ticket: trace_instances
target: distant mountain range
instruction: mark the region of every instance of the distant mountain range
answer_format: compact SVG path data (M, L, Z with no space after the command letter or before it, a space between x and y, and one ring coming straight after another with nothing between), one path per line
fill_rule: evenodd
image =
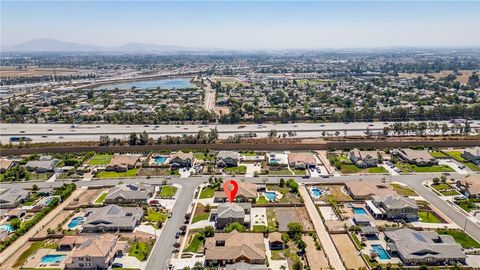
M1 50L5 52L72 52L76 51L103 52L166 52L189 51L198 51L202 49L187 48L181 46L169 45L162 45L132 42L120 46L112 47L76 43L50 39L36 39L30 41L6 47L2 47Z

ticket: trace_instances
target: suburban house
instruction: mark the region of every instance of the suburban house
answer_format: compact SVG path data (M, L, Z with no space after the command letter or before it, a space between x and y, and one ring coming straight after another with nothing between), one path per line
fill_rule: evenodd
M5 173L8 169L12 168L15 164L15 162L11 160L0 158L0 173Z
M140 207L122 207L115 205L109 205L99 208L89 208L85 210L85 219L82 232L93 232L116 231L133 231L136 226L140 223L144 213L144 210Z
M257 185L252 183L244 182L238 182L238 189L237 194L234 201L237 202L251 202L257 199L257 192L261 187L261 185ZM214 193L214 202L221 203L221 202L225 202L228 200L223 190L223 186L221 186L221 190Z
M461 155L464 159L477 165L480 165L480 147L474 147L476 148L471 148L465 149Z
M289 166L298 169L315 168L317 164L317 161L313 154L305 152L294 152L288 154L288 160Z
M279 232L272 232L274 233L269 233L268 237L269 239L269 245L271 250L280 250L284 249L285 245L284 241L282 239L282 234Z
M240 159L240 155L238 152L232 151L219 151L217 155L217 161L216 163L218 167L234 167L238 166L238 163Z
M6 190L2 193L0 193L0 209L9 209L17 207L18 205L29 198L29 192L23 189L19 188L11 188Z
M449 235L440 235L436 232L432 231L418 231L407 228L403 228L397 230L385 231L385 237L387 241L387 251L392 254L398 255L405 265L413 265L417 266L422 264L435 265L439 265L461 263L465 263L466 257L460 245L456 243L453 237Z
M373 195L392 195L397 193L386 184L379 181L375 182L369 181L347 181L344 185L345 191L355 200L366 200L371 199Z
M170 167L173 168L189 168L193 167L194 161L194 156L192 152L186 153L179 151L172 155L170 159Z
M428 151L424 150L423 150L401 149L397 151L396 150L396 154L405 162L419 166L427 166L438 165L439 161L435 158L431 156L431 155Z
M217 209L212 210L212 216L215 220L215 227L218 229L222 229L232 223L237 222L244 225L249 228L250 224L250 217L251 203L220 203Z
M224 266L228 264L233 264L241 262L249 264L265 264L266 251L263 234L261 233L242 233L235 231L228 233L217 233L212 237L206 238L205 245L205 263L207 266L214 265Z
M464 178L456 181L456 186L461 193L468 198L471 197L480 197L480 176L478 175L471 175L469 176Z
M110 161L108 165L106 167L106 171L111 171L124 172L131 169L135 168L139 166L140 155L115 155Z
M377 217L385 217L391 219L401 219L414 220L418 219L418 206L415 199L401 196L397 195L388 195L384 196L374 195L372 198L372 202L375 207L383 214ZM377 212L372 205L367 203L367 208L373 212L376 217Z
M33 160L29 161L25 164L25 168L29 171L34 171L38 173L42 173L49 172L53 171L55 166L57 162L57 160L51 159L49 160Z
M377 151L361 151L356 148L349 152L349 158L357 167L364 168L371 167L375 167L378 165L379 161L379 152Z
M71 251L66 260L65 261L65 269L109 269L112 263L117 256L123 256L125 250L127 245L127 241L120 241L120 235L107 234L95 237L67 236L59 242L59 248L66 249L69 247Z
M105 198L104 202L108 204L136 203L146 202L148 198L152 197L155 190L153 186L141 184L124 184L117 186L113 187L108 190L108 194Z

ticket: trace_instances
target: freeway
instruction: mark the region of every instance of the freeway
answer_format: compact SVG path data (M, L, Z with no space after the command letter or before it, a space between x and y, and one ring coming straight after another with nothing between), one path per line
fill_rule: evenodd
M174 207L174 215L165 225L159 240L153 249L151 258L147 265L147 269L160 269L159 265L166 265L167 260L171 258L173 247L175 233L184 220L184 213L186 213L191 202L196 188L200 184L208 181L209 176L197 176L186 179L182 178L173 178L171 182L182 185L182 189ZM480 228L479 224L468 219L464 214L453 207L423 186L423 182L431 179L436 176L440 176L440 173L421 173L412 175L402 175L385 177L387 182L400 182L408 185L461 228L465 227L465 231L478 241L480 241ZM384 175L345 175L328 178L306 178L295 176L290 177L303 184L312 183L337 183L362 179L363 181L380 180ZM121 181L124 183L136 183L161 184L165 179L164 177L140 178L139 177L128 179L114 179L102 180L80 181L76 182L77 186L81 187L111 185L115 185ZM249 182L260 183L278 183L281 177L275 176L268 177L235 177ZM63 180L65 181L47 182L35 182L39 188L48 187L58 187L64 183L71 182L71 180ZM15 183L1 184L0 188L4 189L15 186L25 188L31 188L32 181ZM455 173L451 173L450 177L458 179L466 176Z
M235 124L231 125L227 124L211 125L198 124L182 125L142 125L80 124L76 125L66 124L18 124L2 123L0 126L0 143L8 143L11 137L28 137L34 142L45 142L58 141L62 142L79 141L98 141L101 135L108 135L112 138L114 137L122 139L128 138L129 134L133 132L139 133L145 131L152 137L155 138L168 135L173 136L181 136L185 134L195 134L201 130L208 132L212 129L217 128L220 138L226 138L229 136L237 134L246 134L250 132L256 133L258 137L267 137L271 130L275 130L279 133L286 133L289 131L296 131L296 138L323 137L324 133L333 137L338 130L338 136L353 135L364 136L367 129L370 131L382 131L384 127L394 122L356 122L350 123L336 122L334 123L299 123L277 124ZM476 121L471 123L472 129L480 128L480 122ZM445 123L451 125L448 121L434 121L440 125Z

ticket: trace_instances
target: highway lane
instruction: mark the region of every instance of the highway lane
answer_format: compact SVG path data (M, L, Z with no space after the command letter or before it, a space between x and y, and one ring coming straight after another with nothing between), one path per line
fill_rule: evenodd
M8 143L11 137L30 137L34 142L69 141L90 141L99 139L101 135L107 135L122 139L128 138L129 134L133 132L139 133L145 131L152 137L155 138L168 135L173 136L181 136L184 134L195 134L201 130L208 132L212 129L217 128L220 138L226 138L229 136L237 134L245 134L251 132L257 133L257 137L267 137L270 131L274 129L281 133L286 133L289 131L296 131L296 138L318 137L322 137L324 132L335 137L335 132L339 132L338 136L351 135L365 135L367 128L371 131L380 131L393 122L365 122L343 123L338 122L336 123L300 123L278 124L261 124L229 125L225 124L213 125L194 124L188 125L141 125L83 124L73 126L70 124L16 124L2 123L0 126L0 141L3 143ZM480 122L476 121L471 123L472 128L480 128ZM448 121L435 121L440 125L444 123L451 125Z

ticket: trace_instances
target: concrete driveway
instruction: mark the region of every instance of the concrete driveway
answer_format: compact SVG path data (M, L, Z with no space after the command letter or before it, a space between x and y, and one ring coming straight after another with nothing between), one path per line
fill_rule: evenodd
M461 166L452 159L443 159L439 160L439 162L440 165L445 165L450 167L456 171L458 173L463 175L467 175L468 173L468 171L460 168L459 166ZM466 166L465 168L467 168Z

